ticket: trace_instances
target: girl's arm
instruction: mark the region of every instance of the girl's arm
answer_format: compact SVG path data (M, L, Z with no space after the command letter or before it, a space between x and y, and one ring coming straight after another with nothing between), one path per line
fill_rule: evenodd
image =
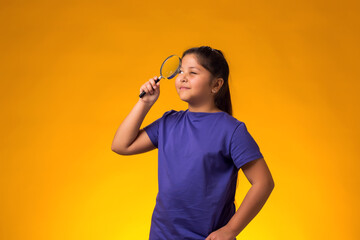
M146 132L143 129L139 130L140 127L146 115L158 98L160 91L159 82L155 84L156 77L143 84L140 89L140 94L143 90L147 93L141 98L140 98L133 108L123 121L119 127L116 132L112 143L111 150L119 154L124 155L131 155L146 152L151 150L155 148Z
M229 229L233 234L233 236L237 236L259 212L267 200L271 193L275 185L272 177L264 158L261 158L250 162L246 164L241 168L249 181L252 185L242 202L240 206L236 212L230 220L225 227Z

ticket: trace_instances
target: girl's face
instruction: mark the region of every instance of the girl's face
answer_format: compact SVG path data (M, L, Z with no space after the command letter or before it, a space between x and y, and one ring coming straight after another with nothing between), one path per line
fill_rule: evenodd
M198 104L206 102L211 99L213 101L211 88L210 83L212 76L210 72L199 64L198 63L195 54L186 54L182 59L180 71L175 81L175 86L181 100L194 104Z

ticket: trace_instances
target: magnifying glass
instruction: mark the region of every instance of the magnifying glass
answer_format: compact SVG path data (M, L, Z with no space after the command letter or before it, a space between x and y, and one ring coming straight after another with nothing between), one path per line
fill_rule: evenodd
M160 77L158 77L155 81L155 83L159 82L162 78L171 79L177 75L181 66L181 58L176 55L171 55L165 59L161 66L160 71ZM138 96L141 98L147 93L144 91Z

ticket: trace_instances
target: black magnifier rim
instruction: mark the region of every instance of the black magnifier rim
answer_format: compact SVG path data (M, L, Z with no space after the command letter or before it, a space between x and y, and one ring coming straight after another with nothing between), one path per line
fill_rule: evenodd
M174 56L178 57L179 61L179 65L177 69L174 73L173 75L172 75L168 78L166 79L170 79L177 75L180 67L181 65L181 58L178 56L174 54L172 55L171 55L165 59L160 68L160 75L164 78L165 78L162 74L162 70L163 66L168 59Z

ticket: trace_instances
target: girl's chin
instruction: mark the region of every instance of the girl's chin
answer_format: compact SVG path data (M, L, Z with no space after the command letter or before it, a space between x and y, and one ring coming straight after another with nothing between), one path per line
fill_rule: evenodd
M185 95L179 94L178 94L181 100L188 102L190 99L189 98L184 96Z
M184 91L179 91L178 94L181 100L186 102L190 103L193 99L191 94L187 94L186 91L186 90Z

